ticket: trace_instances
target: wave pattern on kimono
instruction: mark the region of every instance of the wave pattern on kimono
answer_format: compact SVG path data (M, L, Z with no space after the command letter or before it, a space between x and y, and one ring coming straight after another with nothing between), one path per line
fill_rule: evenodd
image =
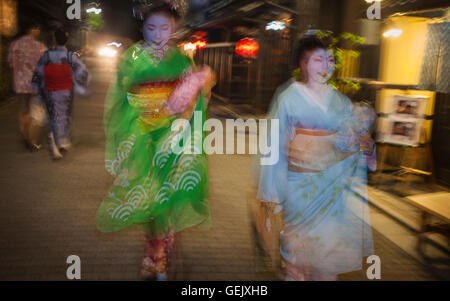
M279 119L280 127L279 133L280 141L279 155L280 159L276 165L261 167L258 199L282 204L285 227L280 234L280 250L284 261L299 268L311 277L331 276L360 269L362 268L362 257L374 254L367 198L367 164L365 155L359 150L345 153L338 149L346 149L342 145L336 148L336 139L345 131L340 131L352 117L353 106L348 98L330 86L325 97L320 98L301 83L292 82L279 92L271 109L271 118ZM314 147L322 147L329 142L327 154ZM292 144L300 142L292 156ZM349 150L355 147L348 145Z
M147 236L160 240L186 228L197 225L210 227L210 213L208 201L206 158L202 148L187 153L188 149L194 150L198 141L202 141L204 133L194 131L192 126L176 131L171 131L172 124L178 115L167 116L164 112L164 107L174 89L190 72L193 62L174 48L169 48L163 58L155 57L141 41L128 49L122 58L119 67L116 82L111 88L106 101L104 120L106 139L106 168L115 179L114 183L98 210L96 219L98 230L105 232L119 231L135 223L141 224ZM192 114L189 121L191 125L197 122L203 126L206 116L206 110L202 92L195 101L195 111L203 114ZM180 153L173 152L171 146L175 143L184 150Z
M71 137L74 90L85 92L88 84L89 74L84 64L74 53L70 52L64 47L54 47L43 54L38 63L35 70L32 81L32 89L38 92L38 99L40 103L45 103L47 108L51 131L54 136L57 145L70 144ZM62 70L63 74L60 74L53 70ZM68 67L66 68L51 68L53 67Z

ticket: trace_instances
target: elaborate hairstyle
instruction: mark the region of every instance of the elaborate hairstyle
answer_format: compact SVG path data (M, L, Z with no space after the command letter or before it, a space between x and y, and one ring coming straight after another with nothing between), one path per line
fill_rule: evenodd
M188 5L186 0L133 0L134 4L133 9L133 13L134 17L141 21L146 21L144 20L153 14L160 13L166 14L173 17L177 20L184 16L187 11Z
M328 49L331 43L325 39L320 38L314 33L308 34L308 33L298 40L295 56L295 66L300 66L301 78L302 81L307 81L308 79L307 72L304 64L310 53L318 49Z
M309 35L301 38L298 42L296 54L296 64L299 64L301 60L303 60L309 52L319 49L327 49L328 47L328 43L314 35Z

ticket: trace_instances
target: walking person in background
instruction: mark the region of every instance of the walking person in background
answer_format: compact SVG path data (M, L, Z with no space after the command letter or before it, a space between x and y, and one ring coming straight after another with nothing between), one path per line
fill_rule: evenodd
M19 105L19 125L20 131L25 142L32 150L39 150L41 146L38 141L41 127L45 124L46 116L42 104L38 102L35 91L31 90L31 83L34 71L40 57L47 49L45 45L38 41L40 33L40 28L33 24L28 30L27 34L13 42L9 49L8 58L8 62L13 74L13 86Z
M89 74L83 62L79 59L77 55L69 51L65 46L69 38L69 34L61 29L57 29L54 34L56 46L43 54L39 61L34 74L32 82L32 89L39 93L39 100L45 103L49 119L50 127L50 148L54 159L62 159L61 150L68 151L71 146L71 138L74 92L85 95L89 78Z

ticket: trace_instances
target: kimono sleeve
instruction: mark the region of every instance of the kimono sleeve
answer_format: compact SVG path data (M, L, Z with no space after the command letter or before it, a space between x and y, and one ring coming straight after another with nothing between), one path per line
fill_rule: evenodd
M85 95L87 94L87 90L90 79L90 75L85 65L76 54L72 53L71 52L72 66L74 78L74 92L77 94L81 95Z
M111 175L115 177L120 173L122 160L123 147L128 145L133 145L138 136L142 134L136 125L136 120L137 116L129 104L127 98L127 88L130 84L128 78L133 69L131 54L134 48L132 47L122 56L119 62L116 77L109 89L105 100L103 121L106 140L105 151L105 163L106 169Z
M287 151L287 145L290 139L290 123L287 108L286 93L281 93L274 100L270 114L271 122L270 132L268 142L272 147L272 152L275 152L275 158L279 157L274 164L266 165L261 165L260 177L257 198L262 201L277 203L282 203L285 197L287 186L287 174L288 170ZM272 128L274 125L273 120L277 120L279 126L278 130ZM278 141L278 147L273 148L274 144L276 147L276 141Z

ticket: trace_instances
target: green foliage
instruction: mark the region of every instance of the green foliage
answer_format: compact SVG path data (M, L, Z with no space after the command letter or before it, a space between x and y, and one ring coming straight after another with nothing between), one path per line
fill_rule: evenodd
M96 31L100 31L103 29L104 25L104 21L101 15L102 14L88 13L88 15L87 22L92 30Z
M357 46L365 43L365 38L358 36L348 32L345 32L336 37L332 36L331 34L326 32L321 31L316 34L319 38L331 41L329 47L332 51L335 57L335 71L339 70L343 65L344 61L344 52L345 50L340 47L342 41L347 41L351 48L347 50L351 56L356 58L360 56L360 52L354 49ZM354 92L358 91L361 87L359 81L348 80L344 79L338 79L335 72L329 83L334 87L337 88L339 87L345 90L349 90ZM300 68L293 70L293 76L296 80L301 81L302 79L301 72Z
M296 81L300 81L302 80L302 76L300 68L298 68L294 70L292 75L294 79L298 80Z
M331 81L330 84L337 89L342 86L347 89L355 92L359 90L360 90L361 86L359 82L360 81L343 79L333 78L335 79Z

